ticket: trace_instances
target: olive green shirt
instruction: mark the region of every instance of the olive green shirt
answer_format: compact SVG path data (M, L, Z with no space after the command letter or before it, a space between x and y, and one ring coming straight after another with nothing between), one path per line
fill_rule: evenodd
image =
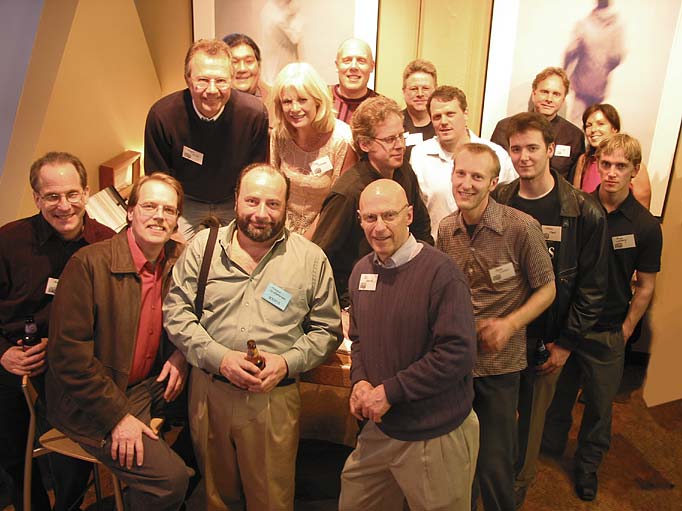
M184 354L190 364L218 375L222 359L229 350L246 352L246 344L249 339L255 340L262 351L282 355L287 363L290 377L311 369L322 363L338 346L342 340L340 310L331 267L323 251L314 244L296 233L284 231L250 275L229 257L235 226L234 220L229 226L220 228L208 275L202 317L199 321L194 308L198 277L208 236L208 228L197 234L174 267L171 286L163 305L164 325L170 339Z

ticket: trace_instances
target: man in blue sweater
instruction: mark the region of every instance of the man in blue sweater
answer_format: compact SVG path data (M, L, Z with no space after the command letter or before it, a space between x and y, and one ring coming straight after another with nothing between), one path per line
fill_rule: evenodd
M356 447L344 466L339 509L344 510L402 509L405 498L411 509L468 509L478 449L478 420L472 409L473 392L472 377L476 348L471 295L464 275L449 257L426 244L418 242L408 229L413 217L413 206L409 204L404 189L394 180L380 179L368 185L361 194L358 211L363 231L373 251L358 261L350 277L352 359L350 412L364 422Z

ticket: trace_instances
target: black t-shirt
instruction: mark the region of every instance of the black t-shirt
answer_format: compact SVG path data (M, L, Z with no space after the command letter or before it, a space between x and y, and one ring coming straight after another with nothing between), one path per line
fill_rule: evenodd
M662 248L662 234L659 220L638 202L631 191L625 201L615 210L607 215L608 244L609 260L607 301L595 327L596 330L607 330L620 329L627 313L632 295L631 280L635 270L647 273L656 273L660 271L660 260ZM599 202L599 187L592 194Z
M560 248L561 230L562 223L560 213L561 208L559 199L558 188L555 181L553 188L549 193L540 198L534 199L528 199L521 197L517 194L512 197L509 205L534 217L541 225L553 266L554 273L557 274L557 268L558 252ZM530 323L527 327L527 336L531 338L539 338L543 337L546 330L545 326L547 314L545 310L540 316Z

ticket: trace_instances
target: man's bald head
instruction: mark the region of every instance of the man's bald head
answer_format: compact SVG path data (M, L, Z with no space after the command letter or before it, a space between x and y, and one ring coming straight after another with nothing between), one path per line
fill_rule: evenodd
M412 222L413 216L412 206L409 205L404 189L397 182L386 179L380 179L369 184L363 191L360 197L359 208L359 214L362 228L370 245L382 262L393 255L407 240L409 236L409 226Z
M338 49L335 61L339 79L339 91L342 96L350 99L363 97L367 92L367 85L370 75L374 68L374 62L370 46L363 40L356 38L350 38L342 42Z

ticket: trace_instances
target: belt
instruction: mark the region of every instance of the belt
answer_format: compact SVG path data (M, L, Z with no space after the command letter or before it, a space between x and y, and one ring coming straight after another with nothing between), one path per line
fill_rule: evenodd
M279 382L276 386L279 387L284 387L289 386L296 383L296 378L285 378ZM229 384L237 388L241 388L235 385L228 379L221 375L216 375L208 373L216 380Z

